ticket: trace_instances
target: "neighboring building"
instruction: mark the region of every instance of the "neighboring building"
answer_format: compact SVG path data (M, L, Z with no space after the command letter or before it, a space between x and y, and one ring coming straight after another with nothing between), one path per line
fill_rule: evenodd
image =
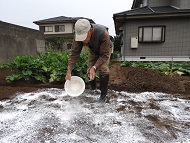
M45 43L43 34L37 30L32 29L16 25L0 21L0 65L6 62L12 61L11 60L15 57L21 55L28 55L37 56L36 51L45 51Z
M68 49L71 47L71 42L73 38L74 34L74 26L75 22L79 19L83 18L85 17L72 17L58 16L60 17L56 17L42 20L32 22L34 23L38 25L39 25L39 27L40 31L44 33L46 39L49 38L56 37L64 39L71 39L69 40L58 40L59 43L56 43L56 45L51 45L55 47L54 48L63 50ZM95 23L92 19L86 18L84 19L88 19L91 23ZM62 41L64 42L59 42Z
M121 52L123 60L132 61L190 61L190 4L190 0L134 0L131 10L113 14L113 18L115 26L116 34L121 36Z

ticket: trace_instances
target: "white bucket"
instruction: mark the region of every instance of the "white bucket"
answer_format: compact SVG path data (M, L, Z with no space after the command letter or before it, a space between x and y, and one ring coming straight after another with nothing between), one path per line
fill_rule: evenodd
M64 87L67 94L74 97L81 95L84 91L85 89L85 83L83 79L77 76L73 76L72 75L71 80L67 80L65 83Z

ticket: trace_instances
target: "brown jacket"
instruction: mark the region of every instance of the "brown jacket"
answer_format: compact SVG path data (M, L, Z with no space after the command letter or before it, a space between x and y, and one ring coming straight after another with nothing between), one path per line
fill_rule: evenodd
M98 68L103 64L109 60L110 56L110 46L111 48L110 38L109 34L107 30L107 27L101 25L95 24L93 24L93 33L91 38L88 44L86 45L90 48L89 49L90 54L98 55L99 58L97 60L95 64L96 68ZM73 42L72 46L68 63L68 69L72 70L79 57L83 46L83 42L81 42L73 41Z

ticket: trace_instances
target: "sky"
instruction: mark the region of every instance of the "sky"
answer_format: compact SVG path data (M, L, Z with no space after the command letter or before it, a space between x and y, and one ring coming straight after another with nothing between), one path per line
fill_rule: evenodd
M89 0L1 0L0 9L0 21L2 21L22 26L34 29L39 29L38 25L37 25L32 22L36 21L51 18L60 16L73 17L84 17L92 19L95 23L104 25L108 27L110 35L114 36L115 34L115 30L113 18L113 14L125 11L131 10L131 5L132 7L133 0L93 0L95 1Z

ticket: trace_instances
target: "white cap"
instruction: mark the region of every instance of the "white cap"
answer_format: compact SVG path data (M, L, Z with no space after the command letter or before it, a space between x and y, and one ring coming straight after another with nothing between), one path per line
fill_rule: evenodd
M79 19L75 24L75 41L83 41L86 39L89 29L90 31L91 26L89 21L85 19Z

